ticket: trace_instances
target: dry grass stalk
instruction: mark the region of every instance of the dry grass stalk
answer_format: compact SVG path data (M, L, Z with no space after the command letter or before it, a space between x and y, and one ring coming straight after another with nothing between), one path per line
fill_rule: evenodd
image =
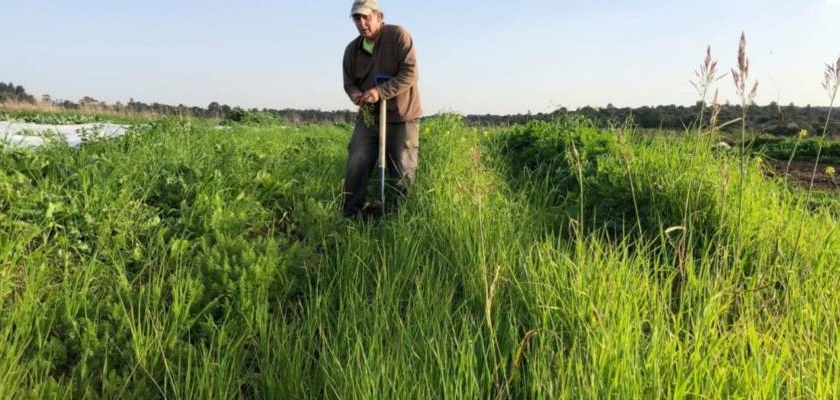
M498 285L498 282L500 277L501 265L497 265L492 282L487 290L486 297L485 308L486 316L486 320L488 328L491 333L495 332L492 320L492 314L493 300L495 296Z
M61 107L56 105L51 102L43 102L43 101L34 103L10 101L8 102L0 102L0 110L11 112L27 111L48 112L56 112L65 110Z
M735 254L736 266L740 263L741 250L743 245L742 240L743 205L744 189L746 170L746 123L748 107L753 104L757 93L758 81L756 81L749 92L747 90L747 83L749 76L749 60L746 55L746 41L745 34L742 32L739 43L738 54L737 58L738 64L738 70L732 69L732 73L737 92L741 99L741 122L739 152L739 176L737 208L737 219L735 235Z
M517 352L514 359L514 371L516 371L521 367L527 347L531 340L533 336L537 334L545 331L545 329L534 329L527 332L520 342Z
M101 105L83 105L76 109L63 107L62 105L49 101L38 101L34 103L11 101L6 102L0 102L0 111L15 113L16 112L33 112L56 113L67 112L85 115L96 115L120 117L125 116L140 116L155 119L163 117L165 115L152 111L137 111L129 110L124 107ZM187 118L186 115L181 117Z
M721 107L719 102L718 89L716 89L713 99L712 106L712 113L710 119L710 126L713 131L717 125L719 116L720 115Z
M830 99L828 110L822 134L819 139L817 152L810 178L805 203L809 205L813 193L814 185L822 154L824 142L828 133L829 125L834 107L837 93L840 86L840 57L839 57L834 65L826 63L826 68L824 74L824 80L822 85L827 92ZM794 263L798 254L799 245L803 229L803 222L801 219L794 244L793 253L791 260L791 265L795 265Z

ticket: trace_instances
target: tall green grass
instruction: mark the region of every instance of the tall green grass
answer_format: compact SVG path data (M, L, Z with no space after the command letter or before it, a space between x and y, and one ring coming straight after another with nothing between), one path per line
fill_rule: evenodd
M697 145L696 137L643 136L629 130L603 131L573 119L487 131L464 127L456 116L440 116L422 124L419 178L400 211L379 221L349 221L340 217L340 198L349 129L330 125L235 127L226 129L165 119L120 138L92 141L76 149L57 143L41 150L4 148L0 164L0 398L699 398L837 397L840 308L836 275L840 259L836 218L827 210L805 208L801 198L763 177L760 161L746 160L742 177L739 156ZM803 239L792 256L800 221Z

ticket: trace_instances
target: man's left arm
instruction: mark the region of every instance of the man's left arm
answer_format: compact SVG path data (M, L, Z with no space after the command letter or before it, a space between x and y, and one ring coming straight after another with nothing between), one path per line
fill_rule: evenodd
M412 38L407 31L400 27L396 30L397 40L397 56L399 59L399 69L396 75L384 83L377 86L381 99L389 100L409 90L418 80L418 72L416 60L416 56Z

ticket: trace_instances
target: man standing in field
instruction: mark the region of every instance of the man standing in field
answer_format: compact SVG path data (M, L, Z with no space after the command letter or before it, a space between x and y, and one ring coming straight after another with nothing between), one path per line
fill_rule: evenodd
M365 205L369 177L377 161L379 149L379 126L378 117L381 100L387 100L386 161L389 191L386 197L394 201L405 196L407 188L413 181L418 161L419 133L419 119L422 113L417 84L418 74L415 51L412 36L401 26L384 24L383 14L376 0L354 0L350 14L360 35L349 43L345 50L343 61L343 75L344 89L352 102L361 107L348 148L348 159L345 178L343 212L346 217L360 217ZM388 77L383 83L381 77Z

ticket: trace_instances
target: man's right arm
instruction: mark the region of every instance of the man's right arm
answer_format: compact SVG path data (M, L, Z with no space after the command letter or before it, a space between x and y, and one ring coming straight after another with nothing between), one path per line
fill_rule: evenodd
M358 105L361 100L363 93L356 83L354 77L354 52L352 42L345 50L343 61L343 80L345 92L354 104Z

